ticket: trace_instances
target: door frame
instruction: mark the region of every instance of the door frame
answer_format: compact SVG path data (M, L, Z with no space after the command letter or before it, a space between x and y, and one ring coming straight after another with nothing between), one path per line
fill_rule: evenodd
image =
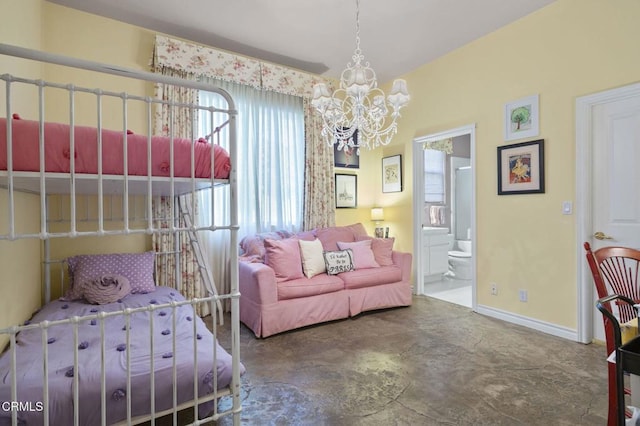
M593 228L593 219L592 210L593 206L591 168L593 155L592 136L592 109L599 105L632 97L640 96L640 82L626 86L576 98L576 138L575 142L576 152L576 219L577 229L576 233L577 267L577 340L582 343L591 343L594 335L594 286L589 268L586 259L583 245L585 241L590 241Z
M424 280L422 262L422 221L424 205L424 170L423 143L465 135L470 135L470 163L472 170L472 178L471 205L472 211L471 224L472 258L472 310L476 311L477 307L476 294L476 246L476 146L475 135L476 123L436 133L418 137L413 140L413 186L414 190L413 203L413 210L414 260L415 294L424 294Z

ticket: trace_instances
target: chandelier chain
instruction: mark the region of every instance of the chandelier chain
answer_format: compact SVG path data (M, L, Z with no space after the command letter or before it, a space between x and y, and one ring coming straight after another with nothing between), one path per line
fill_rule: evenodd
M356 49L355 51L356 55L360 56L361 55L360 42L360 34L359 13L359 0L356 0Z

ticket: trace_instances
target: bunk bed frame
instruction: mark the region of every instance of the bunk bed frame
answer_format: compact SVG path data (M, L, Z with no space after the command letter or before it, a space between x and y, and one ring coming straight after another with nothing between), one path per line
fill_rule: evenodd
M228 109L208 108L152 98L24 78L0 73L5 90L6 120L6 170L0 170L0 185L7 193L7 224L0 224L0 240L39 239L43 241L43 311L52 303L62 303L52 299L52 267L57 266L61 273L60 284L65 284L63 260L51 258L50 239L95 236L169 233L173 235L185 234L194 251L200 272L210 294L207 298L177 299L171 291L171 301L150 302L141 306L106 310L92 309L88 315L8 326L0 323L0 338L7 340L7 348L0 348L1 357L9 360L10 372L0 379L0 394L3 388L11 396L9 417L3 419L13 425L22 424L21 411L27 408L21 389L28 386L21 383L25 372L19 370L19 341L30 332L42 341L42 389L35 407L41 415L37 423L56 424L55 388L49 389L56 365L49 365L50 344L54 327L67 326L74 345L66 349L72 354L73 364L67 375L72 382L69 405L73 411L64 415L76 425L83 424L83 392L79 382L82 370L78 360L82 355L81 326L88 322L99 325L96 335L102 348L101 362L95 367L100 373L95 422L104 425L113 423L111 419L105 359L105 324L114 319L123 322L127 349L135 337L129 328L135 315L148 315L150 350L154 351L154 319L157 314L173 317L173 328L166 330L174 336L178 333L176 322L183 309L193 312L196 306L203 304L210 306L212 327L211 359L201 359L196 322L187 316L192 332L193 373L190 399L182 401L178 380L183 373L175 359L166 374L174 379L167 395L172 400L171 407L155 407L163 383L156 383L155 352L151 354L146 404L151 408L143 414L136 413L134 400L136 379L131 372L132 362L128 348L123 359L126 385L123 390L126 416L114 422L120 424L135 424L151 420L151 425L162 416L172 415L176 425L180 411L193 407L193 425L232 415L234 425L240 424L240 378L244 368L240 362L237 217L236 138L236 112L233 99L226 91L208 84L139 71L7 45L0 43L0 55L30 60L144 81L218 93L227 101ZM189 177L174 176L174 137L170 136L170 172L168 177L153 176L151 169L151 129L147 139L148 170L145 176L128 175L127 169L127 104L131 99L145 104L148 129L152 127L152 107L159 104L209 112L214 133L206 137L225 135L231 170L227 179L216 178L214 168L214 148L211 149L210 178L196 178L194 152L191 147L191 173ZM44 101L43 91L47 86L66 91L69 95L69 127L74 130L74 94L82 92L96 97L98 123L101 123L101 98L112 97L121 100L123 117L124 170L121 175L102 174L102 139L98 136L98 174L74 173L74 155L70 156L69 173L49 172L45 170ZM38 93L40 171L22 171L13 169L12 90L15 84L35 86ZM202 231L210 232L227 231L230 239L230 293L217 295L199 245L197 234ZM207 226L198 226L193 219L198 191L209 188L213 191L222 186L229 188L228 222L220 223L212 214ZM22 232L16 225L16 192L38 194L40 207L40 228L38 232ZM217 326L223 323L222 300L230 306L230 371L230 384L218 388L216 369L223 350L218 345ZM50 223L51 196L63 198L70 215L65 220L69 228L63 232L53 232ZM77 213L87 195L97 198L97 217L91 217L97 229L85 230ZM167 227L160 227L153 215L153 199L166 196L171 206ZM209 366L210 391L203 392L199 384L203 362ZM109 197L116 197L121 203L121 216L114 218L105 213L112 202ZM180 247L175 247L175 251L155 255L175 255L176 277L181 277ZM217 402L226 395L232 401L225 410L219 410ZM222 123L213 123L213 113L227 117ZM182 344L173 337L172 348L176 352ZM74 152L75 137L69 136L70 152ZM180 197L186 194L192 195L185 204ZM105 226L115 219L120 227ZM207 404L206 416L199 410ZM145 225L136 227L131 224L140 222Z

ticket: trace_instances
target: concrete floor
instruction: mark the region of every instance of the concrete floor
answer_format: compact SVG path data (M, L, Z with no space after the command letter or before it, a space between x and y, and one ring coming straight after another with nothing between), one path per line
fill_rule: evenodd
M604 345L584 345L477 314L468 308L422 296L415 296L413 306L366 313L355 318L301 329L259 340L245 327L241 325L241 358L247 369L242 381L242 424L251 425L543 425L605 425L607 409L607 381ZM231 425L231 418L224 418L218 424ZM221 408L230 402L222 399Z

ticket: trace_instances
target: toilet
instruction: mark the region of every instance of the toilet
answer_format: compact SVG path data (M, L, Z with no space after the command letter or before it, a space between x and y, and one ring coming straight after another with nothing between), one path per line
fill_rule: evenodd
M473 280L472 261L472 246L470 240L454 240L453 234L449 234L450 240L450 249L448 253L449 272L446 274L448 277L462 280Z

